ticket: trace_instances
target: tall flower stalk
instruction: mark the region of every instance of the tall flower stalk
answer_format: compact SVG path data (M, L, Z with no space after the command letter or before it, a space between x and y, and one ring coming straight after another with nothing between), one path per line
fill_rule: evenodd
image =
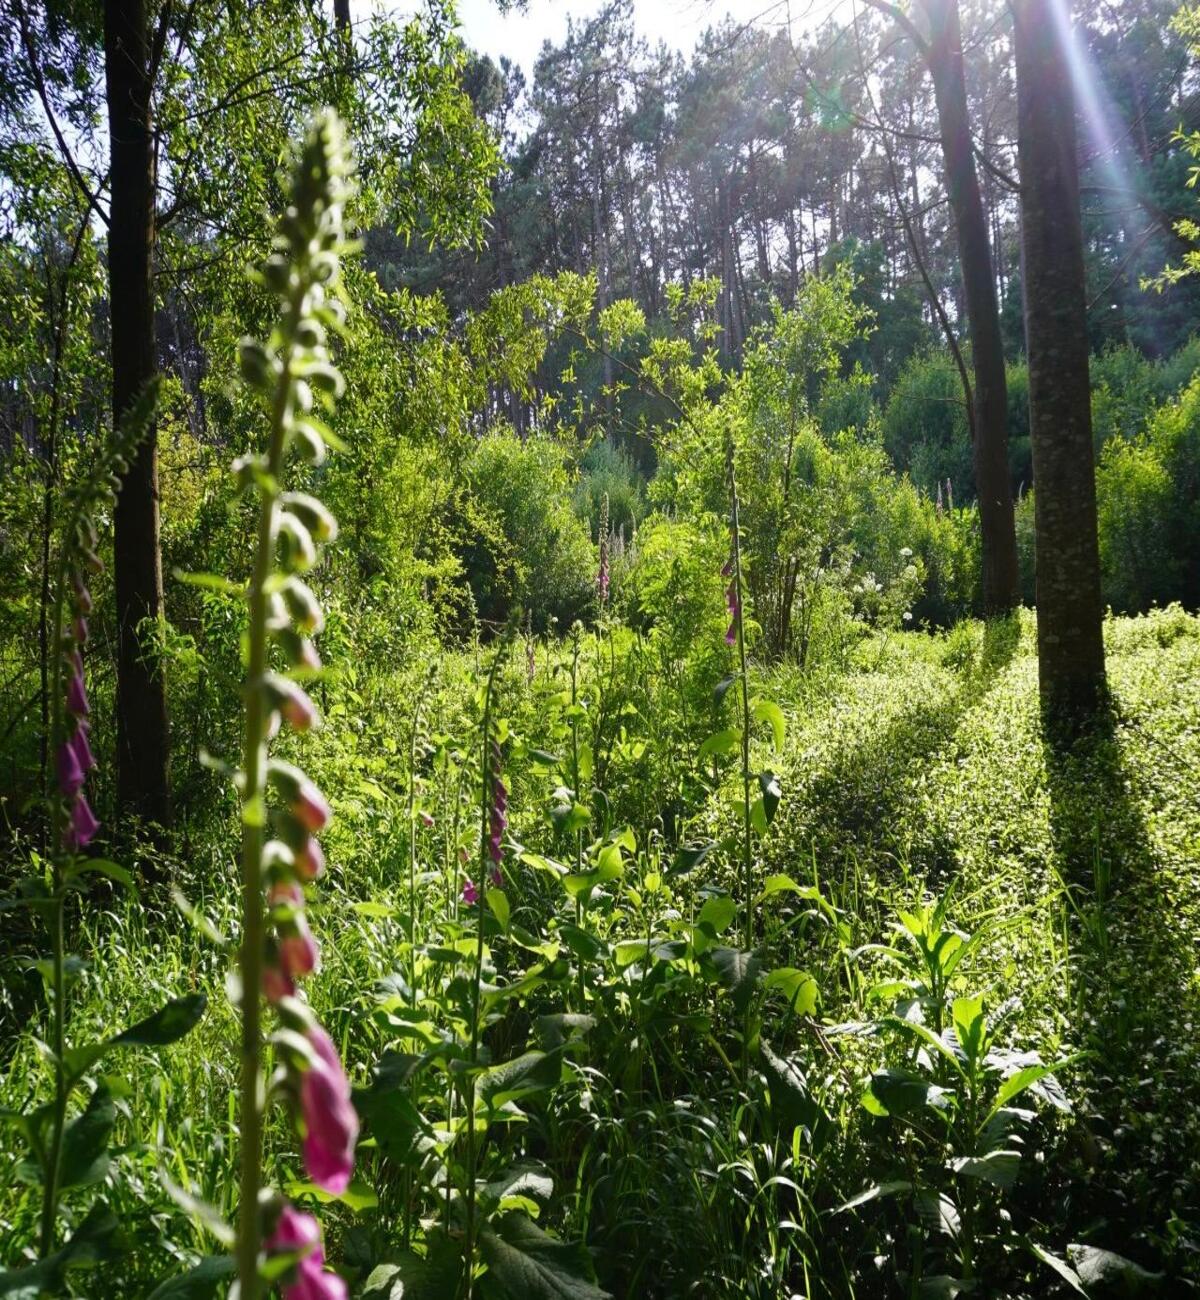
M737 486L733 444L731 439L727 449L727 472L731 506L730 524L731 540L730 558L723 573L729 580L726 597L731 620L725 639L728 645L737 645L741 707L741 763L743 787L743 856L742 869L743 915L743 947L747 952L752 948L754 933L752 878L753 871L750 750L751 721L743 613L743 597L744 589L740 543L740 504Z
M51 944L51 1042L55 1089L44 1161L40 1245L43 1260L55 1250L57 1217L67 1107L72 1084L66 1066L67 996L64 908L68 881L79 856L101 829L86 798L85 781L95 763L90 744L90 708L86 690L83 658L93 600L87 582L104 567L97 553L99 538L94 516L115 503L117 489L131 457L150 426L157 397L156 382L143 393L101 451L86 478L69 494L58 562L51 626L54 652L51 668L49 734L55 758L55 780L47 792L51 824L51 895L46 908Z
M341 1280L325 1271L319 1228L314 1219L262 1189L263 1130L267 1103L276 1093L288 1098L301 1130L304 1162L311 1181L334 1195L345 1190L351 1175L358 1124L337 1050L298 991L298 983L319 968L319 952L305 917L305 886L322 875L325 859L316 835L327 827L331 808L302 770L269 757L269 743L283 721L301 732L318 724L317 711L299 681L320 666L309 636L320 632L324 616L312 591L298 575L316 563L319 544L335 539L337 523L318 499L282 488L291 456L320 462L330 433L312 413L315 394L330 404L344 386L327 347L327 331L341 329L345 314L338 293L340 257L347 250L342 215L351 191L349 152L338 116L329 111L315 119L295 157L290 198L260 279L279 299L280 315L266 343L245 339L240 348L241 376L270 412L266 452L244 457L233 467L240 484L258 492L257 546L247 596L249 611L242 792L243 850L242 858L240 1195L237 1252L240 1300L263 1296L262 1255L288 1255L283 1284L285 1300L338 1300L347 1293ZM276 1014L275 1048L281 1066L267 1087L262 1068L264 994Z
M486 891L483 881L490 878L494 887L502 887L503 836L507 826L508 794L501 775L502 755L494 734L492 707L496 677L507 649L509 637L507 632L493 659L484 691L480 759L480 836L479 859L480 887L477 891L468 879L463 900L475 909L476 945L472 984L466 1108L467 1140L464 1268L462 1293L466 1300L471 1300L473 1290L474 1258L477 1235L477 1174L479 1146L476 1130L476 1095L481 1026L481 991L484 955L484 911Z

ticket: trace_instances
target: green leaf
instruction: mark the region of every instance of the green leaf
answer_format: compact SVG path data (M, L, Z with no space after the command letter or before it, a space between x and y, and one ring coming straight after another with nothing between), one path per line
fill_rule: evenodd
M913 1191L913 1182L906 1180L897 1180L871 1186L837 1207L831 1212L836 1214L845 1212L878 1199L884 1199Z
M560 1052L545 1052L533 1050L501 1064L490 1067L480 1074L476 1086L476 1099L489 1109L495 1110L510 1102L553 1086L560 1081L562 1069Z
M1134 1262L1116 1253L1090 1245L1072 1244L1068 1246L1068 1255L1085 1289L1101 1286L1114 1289L1117 1294L1133 1297L1158 1292L1165 1275L1160 1272L1151 1272Z
M761 972L761 960L758 955L727 947L720 947L713 950L711 960L723 985L729 992L735 1008L740 1012L744 1012L748 1006Z
M107 1175L110 1164L107 1145L116 1117L115 1105L107 1088L101 1086L96 1089L83 1112L67 1125L64 1133L60 1169L60 1185L63 1190L73 1187L94 1185Z
M358 915L373 919L383 919L392 917L396 915L397 909L393 906L379 901L368 900L351 903L351 909Z
M110 879L131 891L135 891L135 882L133 874L126 868L111 860L100 858L77 858L68 867L65 878L69 881L74 881L88 874L98 874Z
M1058 1089L1037 1089L1037 1085L1050 1076L1079 1060L1079 1056L1062 1059L1054 1064L1035 1064L1027 1066L1013 1074L1002 1083L990 1110L983 1122L984 1126L1002 1107L1026 1090L1035 1089L1038 1095L1060 1110L1069 1113L1071 1109L1070 1104Z
M774 748L778 753L783 748L785 736L785 716L779 705L772 701L760 699L752 702L751 715L755 722L768 722L771 728Z
M492 1277L509 1300L611 1300L610 1294L598 1288L592 1280L590 1261L585 1250L551 1237L519 1210L506 1213L493 1227L485 1227L480 1235L480 1249Z
M485 898L490 909L503 929L507 929L510 918L510 908L505 892L501 888L488 887L485 892Z
M715 896L706 900L702 906L697 919L697 923L708 928L715 935L719 934L729 927L736 915L737 907L735 902L730 896Z
M1087 1293L1083 1289L1078 1274L1065 1262L1037 1243L1026 1242L1028 1249L1035 1257L1049 1267L1077 1293L1086 1297Z
M713 734L702 743L697 753L697 761L701 762L709 756L725 756L737 750L741 746L742 734L739 728L729 728Z
M819 989L813 977L806 972L792 967L781 967L770 972L763 980L764 988L782 992L793 1012L799 1015L813 1015L816 1009L819 996Z
M120 1225L114 1213L104 1201L97 1201L92 1206L68 1242L59 1250L47 1258L29 1266L0 1273L0 1296L7 1300L35 1300L44 1295L60 1295L64 1288L63 1278L69 1269L94 1266L111 1255L120 1235Z
M768 826L773 820L781 798L781 789L778 778L771 770L765 770L757 776L762 795L762 803L764 810L766 822Z
M1000 1188L1010 1188L1015 1181L1019 1170L1021 1158L1020 1152L1011 1150L996 1150L982 1157L959 1157L950 1162L951 1169L961 1176L978 1179Z
M213 1300L217 1295L223 1283L233 1276L236 1270L236 1261L232 1255L205 1256L192 1268L183 1273L164 1280L150 1294L148 1300Z
M720 705L725 695L732 684L739 679L740 674L735 674L726 677L719 681L713 691L713 700L716 705Z
M160 1173L160 1179L169 1196L188 1214L204 1227L207 1232L218 1242L229 1249L233 1249L236 1239L236 1232L213 1205L196 1196L187 1189L176 1184L164 1173Z
M361 1179L355 1179L343 1192L336 1194L328 1192L312 1182L300 1181L289 1182L284 1189L289 1198L311 1197L321 1204L336 1202L346 1206L354 1215L379 1206L378 1196L372 1187Z
M538 1016L536 1023L539 1038L546 1049L551 1050L561 1047L565 1043L582 1037L593 1029L597 1022L594 1016L581 1013L552 1013Z
M208 997L203 993L196 993L173 999L152 1015L130 1027L110 1041L112 1045L143 1046L163 1046L173 1043L186 1035L198 1024L206 1009Z
M972 1074L976 1070L984 1051L987 1038L987 1028L982 999L977 997L956 998L952 1005L952 1017L959 1044L967 1058Z
M418 1256L410 1252L405 1252L396 1259L377 1265L368 1276L361 1294L362 1300L443 1300L454 1293L458 1282L457 1272L446 1259L435 1260Z
M878 1116L906 1116L925 1109L944 1111L949 1107L951 1094L927 1078L907 1070L892 1068L875 1072L861 1099L863 1106L870 1112Z
M779 1128L785 1131L801 1126L808 1134L810 1141L815 1147L822 1144L829 1125L828 1117L813 1096L800 1066L793 1061L778 1057L765 1040L760 1039L761 1067L768 1086L772 1113Z

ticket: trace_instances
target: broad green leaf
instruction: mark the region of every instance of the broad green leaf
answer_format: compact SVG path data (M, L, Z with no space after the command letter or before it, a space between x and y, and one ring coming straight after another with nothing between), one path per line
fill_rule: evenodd
M1068 1246L1068 1255L1085 1290L1094 1287L1117 1288L1117 1293L1127 1297L1159 1293L1165 1275L1161 1272L1150 1272L1135 1262L1114 1252L1090 1245L1072 1244Z
M215 1300L223 1285L232 1277L236 1270L236 1261L232 1255L205 1256L192 1268L183 1273L164 1280L151 1292L148 1300Z
M476 1085L477 1102L492 1110L498 1109L507 1103L552 1087L560 1081L562 1069L560 1052L545 1052L533 1050L509 1061L482 1070Z
M157 1012L127 1029L110 1041L114 1045L141 1046L161 1046L171 1044L184 1036L198 1024L204 1013L207 1005L207 996L203 993L195 993L171 1000Z
M508 1300L611 1300L610 1294L597 1287L592 1280L590 1260L585 1250L549 1236L520 1211L511 1211L480 1233L480 1249L492 1277Z
M836 1214L845 1212L878 1199L883 1199L913 1191L913 1182L906 1180L897 1180L871 1186L831 1211Z
M375 900L366 900L353 903L350 908L358 915L373 919L383 919L392 917L396 915L397 910L394 906Z
M760 1039L761 1067L768 1086L772 1112L780 1129L786 1131L800 1126L806 1131L814 1147L821 1145L829 1125L828 1117L813 1096L800 1066L793 1061L778 1057L765 1040Z
M893 1068L875 1072L861 1098L862 1105L870 1112L880 1116L892 1115L904 1116L926 1109L942 1111L949 1107L951 1094L925 1077L903 1069Z
M950 1162L951 1169L961 1176L977 1179L1000 1188L1013 1186L1019 1171L1021 1156L1020 1152L1011 1150L998 1150L981 1157L959 1157Z
M294 1181L287 1184L284 1190L289 1198L311 1197L321 1204L336 1202L346 1206L352 1213L357 1214L369 1209L377 1208L379 1203L377 1194L371 1186L361 1179L355 1179L343 1192L336 1194L328 1192L312 1182Z
M490 909L502 928L507 929L510 918L510 907L505 893L501 888L488 887L485 894L486 900Z
M361 1294L362 1300L443 1300L454 1294L458 1281L457 1271L449 1261L422 1257L410 1252L404 1252L391 1261L377 1265L367 1277Z
M781 992L794 1012L799 1015L813 1015L817 1007L819 992L816 982L808 973L792 967L780 967L770 972L763 980L764 988Z
M773 821L781 798L781 789L778 778L772 771L766 770L758 775L758 781L761 792L761 800L764 810L767 826Z
M736 902L729 896L709 897L702 906L697 919L697 923L710 929L714 935L722 933L734 920L737 910Z
M748 1006L761 972L761 960L758 955L727 947L720 947L713 950L710 959L717 971L722 984L729 992L735 1008L740 1012L744 1012Z
M977 997L956 998L952 1005L952 1017L958 1041L974 1072L985 1050L987 1038L987 1028L982 999Z
M751 703L751 716L755 722L766 722L771 726L774 749L778 752L783 748L785 736L785 717L779 705L773 701L760 699Z
M546 1050L552 1050L586 1034L596 1026L596 1017L581 1013L552 1013L539 1016L536 1023L539 1038Z
M110 1165L107 1143L116 1119L115 1105L107 1088L100 1086L92 1095L85 1110L67 1125L64 1133L60 1169L60 1186L64 1189L95 1184L105 1178Z
M709 756L725 756L740 748L742 736L739 728L729 728L713 734L702 743L697 753L697 761L701 762Z
M1087 1293L1082 1287L1078 1274L1064 1261L1060 1259L1043 1247L1033 1242L1027 1242L1027 1247L1034 1256L1049 1267L1078 1294L1086 1297Z

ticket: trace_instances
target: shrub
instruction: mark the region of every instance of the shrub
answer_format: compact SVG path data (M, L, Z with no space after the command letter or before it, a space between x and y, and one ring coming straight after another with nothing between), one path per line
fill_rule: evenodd
M535 628L543 631L553 619L563 628L587 614L593 605L596 556L585 525L571 509L571 488L564 449L545 439L522 441L508 431L491 433L480 440L466 467L470 513L460 555L479 615L486 620L504 622L514 602L527 608Z

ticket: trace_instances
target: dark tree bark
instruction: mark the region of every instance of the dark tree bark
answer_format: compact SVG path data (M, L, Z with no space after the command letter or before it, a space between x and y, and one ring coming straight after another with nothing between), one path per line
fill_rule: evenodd
M1036 586L1040 696L1047 720L1073 722L1097 710L1106 695L1086 318L1086 296L1077 165L1075 108L1062 32L1052 11L1059 0L1011 0L1018 97L1018 145L1025 309L1035 501Z
M106 87L111 153L108 257L113 379L113 419L120 422L157 369L152 261L155 236L155 160L151 118L152 75L149 64L149 35L145 0L106 0L104 11ZM114 570L118 623L117 708L118 794L122 808L164 828L170 822L168 725L164 681L155 651L140 631L145 620L158 620L163 607L156 430L150 430L123 480L114 517Z
M1004 355L988 226L976 170L965 85L958 0L922 0L929 28L926 56L935 91L949 200L955 225L972 356L974 383L973 459L980 514L982 546L982 593L985 615L1004 614L1019 604L1019 577L1012 494L1007 461L1007 393Z
M336 30L349 33L351 25L350 0L333 0L333 11Z

